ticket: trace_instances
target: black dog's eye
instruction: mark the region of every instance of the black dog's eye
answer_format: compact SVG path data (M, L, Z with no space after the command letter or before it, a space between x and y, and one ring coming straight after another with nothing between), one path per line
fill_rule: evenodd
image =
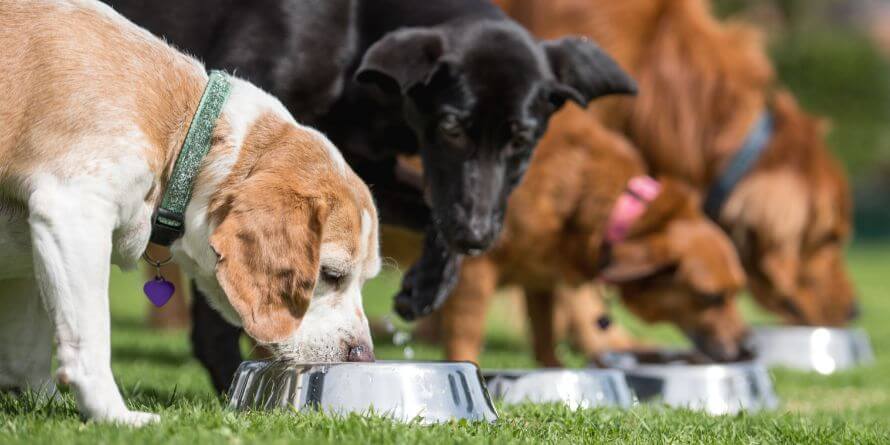
M439 128L442 134L448 138L455 139L462 137L464 132L459 118L454 114L449 113L442 116L439 122Z
M531 128L519 125L514 123L511 127L511 133L510 146L513 151L522 151L531 147L535 142L535 137L534 130Z
M322 267L321 273L321 277L324 282L329 285L335 287L339 287L345 281L346 275L344 272L332 268Z
M511 140L511 145L515 148L520 149L525 148L531 146L534 142L534 137L531 130L527 130L519 133L514 134Z

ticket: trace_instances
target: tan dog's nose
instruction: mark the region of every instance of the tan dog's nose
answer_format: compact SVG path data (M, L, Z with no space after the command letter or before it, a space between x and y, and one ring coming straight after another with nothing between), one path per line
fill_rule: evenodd
M347 358L347 362L375 362L375 357L373 353L373 349L369 346L363 345L359 345L355 346L350 346L348 351Z

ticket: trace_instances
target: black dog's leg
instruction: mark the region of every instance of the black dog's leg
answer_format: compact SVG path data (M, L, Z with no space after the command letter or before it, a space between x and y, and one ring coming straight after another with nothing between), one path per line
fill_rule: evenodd
M404 276L401 289L395 297L394 306L396 312L404 319L410 321L429 314L438 309L450 295L457 283L461 256L452 251L431 221L429 208L424 201L421 185L399 179L398 168L394 159L359 162L352 163L361 176L369 183L380 213L384 223L416 230L425 230L424 246L420 257Z
M404 319L408 321L427 315L436 310L447 300L458 281L458 274L462 256L451 251L437 230L431 227L427 231L421 256L418 260L409 270L403 278L402 288L395 298L395 311Z
M192 308L192 327L191 340L194 354L210 374L214 388L220 393L225 393L232 381L236 371L242 360L239 343L241 334L241 330L225 321L218 312L208 305L206 298L192 282L193 303Z

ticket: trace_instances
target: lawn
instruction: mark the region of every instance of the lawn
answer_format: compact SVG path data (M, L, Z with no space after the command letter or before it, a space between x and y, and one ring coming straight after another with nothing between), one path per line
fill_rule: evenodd
M655 406L642 406L626 411L603 409L572 412L558 406L500 407L501 420L495 424L456 423L429 427L395 424L383 419L368 419L356 416L334 420L319 414L269 413L238 414L226 411L216 398L202 369L190 355L185 332L157 332L144 327L145 304L138 276L116 274L112 282L113 332L113 364L116 376L131 407L161 413L162 423L138 430L83 422L78 418L71 394L47 406L27 399L0 398L0 443L127 443L289 443L299 441L315 443L466 443L470 442L579 443L890 443L890 350L890 286L884 283L890 261L890 244L854 247L849 256L865 312L860 324L870 333L877 357L876 365L826 377L781 370L773 371L776 388L783 402L779 412L719 417ZM490 340L482 360L483 367L531 366L526 338L496 309L489 320ZM388 313L388 296L398 277L390 271L366 288L368 312L378 317ZM644 326L623 313L618 316L634 332L654 341L683 341L669 326ZM377 340L377 351L380 358L403 358L404 350L384 338ZM438 358L438 351L430 346L412 345L416 358ZM765 316L746 304L751 319L763 320ZM564 349L568 362L580 365L582 361Z

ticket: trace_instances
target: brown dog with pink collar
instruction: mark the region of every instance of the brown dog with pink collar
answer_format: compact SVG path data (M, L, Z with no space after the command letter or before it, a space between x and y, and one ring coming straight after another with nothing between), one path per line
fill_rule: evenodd
M701 351L717 360L735 360L741 353L746 326L736 307L735 295L744 285L744 274L731 242L721 230L702 213L699 197L687 185L668 179L655 180L646 176L644 165L631 145L619 135L610 131L582 110L572 107L555 116L530 165L526 178L511 196L503 234L495 247L487 254L464 261L459 284L442 311L442 332L448 359L477 361L483 341L487 306L499 285L516 285L525 291L534 337L535 358L543 365L556 366L553 314L557 289L578 288L597 278L617 286L627 308L647 322L668 321L680 328ZM603 335L613 327L590 320L585 326L574 325L574 336ZM582 351L592 356L604 351Z

